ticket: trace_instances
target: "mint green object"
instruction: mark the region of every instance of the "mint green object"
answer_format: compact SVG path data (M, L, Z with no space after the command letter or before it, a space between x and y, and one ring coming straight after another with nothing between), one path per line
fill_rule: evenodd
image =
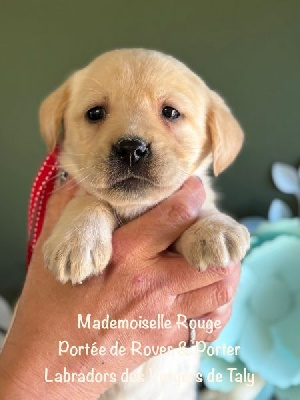
M218 372L222 372L224 378L222 383L205 382L209 388L226 392L234 389L234 384L229 382L227 368L235 367L239 370L246 367L249 372L254 372L269 384L273 385L283 399L293 400L300 397L292 394L299 393L300 375L300 219L285 219L275 222L265 222L261 224L253 236L251 248L243 263L241 281L233 309L232 318L214 345L224 345L241 346L238 356L206 357L202 360L201 371L206 377L210 369L214 366Z
M300 385L298 386L293 386L285 390L280 390L282 389L275 388L275 394L282 400L299 400L300 398Z

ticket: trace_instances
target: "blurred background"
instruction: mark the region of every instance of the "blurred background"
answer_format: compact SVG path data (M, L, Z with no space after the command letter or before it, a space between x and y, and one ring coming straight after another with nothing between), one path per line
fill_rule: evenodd
M27 206L32 181L47 151L39 135L37 115L40 102L73 72L82 67L102 52L120 47L143 47L155 49L168 53L183 61L224 97L245 130L246 138L243 150L235 163L217 179L216 188L222 193L221 208L235 217L258 216L267 218L273 198L280 197L271 212L276 218L297 215L297 195L300 205L300 172L298 168L300 160L300 52L299 48L300 28L300 0L207 0L165 1L115 0L106 1L53 0L48 2L36 0L1 2L0 26L1 48L0 80L1 84L0 98L1 156L0 180L1 184L0 231L0 295L11 302L15 301L22 287L25 275ZM202 362L202 371L208 373L212 365L224 371L229 364L241 369L245 366L258 374L263 390L258 400L268 399L276 393L281 399L300 400L300 349L298 333L300 328L300 221L292 218L274 224L269 222L259 228L253 236L251 250L244 262L241 283L232 319L220 340L234 344L242 344L241 358L228 360L210 358ZM217 387L212 384L207 398L245 400L255 397L239 393L233 395L235 388L228 383ZM0 303L0 326L3 335L11 316L7 303ZM273 162L281 162L276 171L271 173ZM282 274L283 267L288 268L288 274ZM215 389L224 391L218 395Z
M282 161L296 166L300 158L299 106L300 102L300 55L299 48L300 26L300 2L296 0L280 1L193 0L183 1L106 1L52 0L51 2L29 0L1 3L0 27L1 47L1 63L0 67L1 91L0 95L1 157L0 179L1 183L1 234L0 294L11 300L21 288L25 269L26 219L28 197L34 176L45 155L45 147L39 135L37 116L39 105L44 97L61 83L75 70L85 65L101 52L120 47L144 47L156 49L174 55L189 66L226 99L246 132L245 146L236 163L217 179L216 187L223 194L222 209L239 218L248 215L266 215L271 201L277 193L270 178L270 169L273 161ZM296 213L296 201L291 197L282 196Z

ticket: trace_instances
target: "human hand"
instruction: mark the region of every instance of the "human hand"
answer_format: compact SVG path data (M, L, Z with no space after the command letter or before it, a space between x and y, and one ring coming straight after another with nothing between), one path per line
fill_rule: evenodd
M65 354L63 358L58 356L58 341L65 340L76 346L95 342L106 347L118 340L125 348L129 348L132 341L137 339L142 345L171 346L176 347L180 341L188 341L189 330L178 326L174 323L178 314L183 314L190 318L201 318L214 321L219 320L222 327L226 324L231 312L230 306L218 312L218 308L231 300L238 284L240 269L238 265L232 265L227 269L212 267L200 274L181 257L167 250L172 243L195 221L204 198L203 187L196 178L190 178L180 190L152 210L135 220L116 230L113 236L113 256L110 264L104 274L90 279L82 285L75 286L59 284L43 266L42 245L53 229L66 205L73 195L75 190L69 190L67 184L56 192L50 200L42 233L34 253L22 295L19 301L15 320L1 356L0 375L5 376L5 385L1 383L0 387L8 393L10 399L19 398L26 399L43 394L52 399L59 398L82 398L82 392L86 398L95 398L113 384L74 384L66 389L60 384L45 384L43 372L47 365L57 372L64 366L73 371L86 371L93 367L99 371L114 372L119 376L126 368L133 369L148 359L143 355L114 358L109 356L97 357L85 356L75 357ZM142 316L146 320L156 319L158 314L163 314L172 321L172 329L110 330L77 329L78 314L86 315L91 314L93 318L101 320L108 314L112 320L134 320ZM197 329L197 340L213 341L221 330L209 334L204 330ZM11 382L15 382L14 389L20 390L12 392Z

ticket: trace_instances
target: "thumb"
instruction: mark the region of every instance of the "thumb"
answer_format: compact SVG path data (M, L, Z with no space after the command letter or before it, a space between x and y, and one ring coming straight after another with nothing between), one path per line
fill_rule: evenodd
M69 177L62 186L56 188L52 194L50 198L46 207L46 211L45 218L42 231L41 233L41 237L48 237L51 232L57 223L66 206L73 197L77 189L76 183Z
M161 252L169 247L187 228L193 224L199 215L200 210L205 198L205 194L203 186L199 179L193 176L188 179L181 188L170 197L159 204L154 208L140 217L132 221L116 231L117 240L121 241L126 238L126 243L130 242L134 244L135 249L147 256L152 256Z

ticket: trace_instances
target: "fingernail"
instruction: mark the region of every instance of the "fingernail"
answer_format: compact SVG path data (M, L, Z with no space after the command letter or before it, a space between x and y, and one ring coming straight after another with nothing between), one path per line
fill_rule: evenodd
M200 185L199 187L199 182L202 183L201 179L197 176L191 176L191 178L190 176L186 182L185 180L185 185L192 186L196 186L198 188L202 187Z
M223 314L224 314L229 310L232 305L230 301L229 303L227 303L220 307L216 310L216 313L220 315Z
M196 199L199 203L199 207L202 205L205 200L206 194L205 196L205 192L201 179L197 176L191 176L185 183L184 185L189 191L190 196L194 199Z

